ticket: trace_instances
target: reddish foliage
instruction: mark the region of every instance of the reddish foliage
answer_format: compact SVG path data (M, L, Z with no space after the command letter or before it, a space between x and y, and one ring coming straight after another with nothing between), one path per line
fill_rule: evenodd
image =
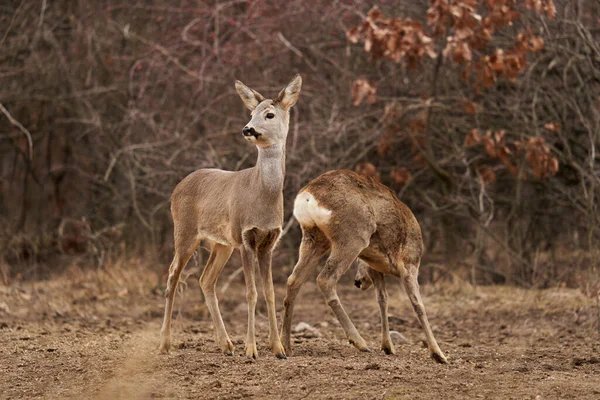
M553 123L548 123L544 125L544 128L551 131L555 132L559 132L560 130L560 124L555 122Z
M408 169L403 167L399 168L400 167L396 167L391 170L391 176L392 180L397 187L400 188L404 187L412 178L412 174L411 173Z
M355 172L361 175L372 178L377 181L380 182L381 178L380 174L372 163L367 162L363 162L358 164L355 168Z
M484 186L488 186L487 185L496 181L496 176L492 168L486 165L481 165L476 167L476 172L480 180Z
M465 140L465 147L469 148L472 147L481 142L481 138L479 134L477 129L473 129L466 135Z
M386 132L379 140L377 144L377 151L380 157L385 156L391 148L392 144L391 142L394 137L396 133L396 129L393 127L389 127Z
M408 18L385 18L377 7L372 8L361 25L347 31L347 38L354 43L364 40L364 48L375 59L386 57L395 62L405 60L410 68L416 67L425 54L434 59L436 55L433 38L437 39L447 34L447 42L442 52L443 56L464 67L463 76L466 80L474 72L478 87L492 87L499 78L504 78L514 81L519 74L523 73L527 64L527 53L537 53L543 49L545 43L541 37L533 35L529 29L517 35L513 49L496 49L489 55L486 51L496 31L511 25L522 17L516 9L517 0L432 0L426 16L428 27L433 31L428 35L420 23ZM546 12L550 18L554 16L554 7L552 0L542 1L526 1L529 8L539 13ZM482 2L487 6L487 15L483 18L477 11Z
M468 114L476 114L477 111L476 108L475 104L470 101L467 101L465 104L465 112Z
M373 104L376 100L376 89L371 82L365 79L358 79L354 81L351 92L351 96L353 100L353 105L358 106L364 101L368 104Z
M551 175L555 175L558 171L558 160L554 157L550 155L550 150L545 143L544 137L530 138L526 145L526 157L528 162L536 177L540 179Z
M556 9L553 0L525 0L528 9L533 10L539 13L545 13L549 19L554 19L556 13Z
M515 149L514 153L506 142L506 135L504 130L497 131L493 132L489 130L481 137L476 129L472 129L465 137L465 147L469 148L481 143L489 157L501 161L514 177L517 175L517 168L514 161L515 155L521 151L523 147L521 141L512 141L511 146ZM556 175L558 171L558 159L550 155L550 150L546 144L544 138L530 138L525 146L526 158L535 176L541 179L552 175ZM546 129L559 129L557 124L545 124ZM521 177L525 180L525 175Z
M425 34L422 24L409 18L385 18L376 6L370 10L366 19L361 25L353 28L347 32L347 37L353 44L364 40L364 49L375 59L386 57L397 63L405 61L410 68L415 68L423 57L427 55L432 58L436 57L431 37Z
M516 176L517 168L513 160L513 153L506 142L506 132L503 130L493 132L489 130L481 137L476 129L472 129L467 135L465 139L465 147L472 147L479 143L483 145L486 152L492 159L497 159L503 163L506 168L510 171L513 176Z

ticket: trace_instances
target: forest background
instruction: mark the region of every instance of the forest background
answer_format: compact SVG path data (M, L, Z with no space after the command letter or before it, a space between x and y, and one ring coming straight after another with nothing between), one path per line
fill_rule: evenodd
M292 215L293 197L309 180L328 170L346 168L368 175L392 188L417 216L424 234L426 253L422 268L422 281L463 279L478 284L505 283L529 287L570 286L597 297L600 284L598 261L600 174L600 1L496 0L313 1L309 0L153 1L9 1L0 6L0 278L6 285L16 280L43 278L70 267L103 268L117 261L142 260L158 274L160 286L173 253L172 224L169 208L170 194L177 183L193 170L210 167L237 170L254 166L256 150L240 134L249 117L232 85L236 79L271 97L298 71L304 78L303 91L293 114L287 145L284 235L276 253L274 278L282 283L296 261L300 230ZM201 266L206 254L200 250L194 265Z

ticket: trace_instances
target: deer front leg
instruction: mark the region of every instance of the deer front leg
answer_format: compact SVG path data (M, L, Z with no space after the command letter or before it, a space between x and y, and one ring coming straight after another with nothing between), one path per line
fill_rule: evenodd
M246 356L249 358L258 359L258 353L256 345L255 330L255 311L257 299L257 293L255 281L254 255L254 251L247 249L245 245L242 245L240 249L247 294L248 312L248 322L246 342L245 346Z
M377 301L380 309L381 323L381 349L388 355L396 353L390 337L388 315L388 295L385 284L384 274L369 267L369 275L375 288Z
M358 349L362 351L370 351L365 341L360 335L346 313L341 304L336 291L336 286L339 279L347 270L364 247L357 246L353 247L339 246L333 245L332 251L326 263L324 268L318 276L317 283L328 304L331 308L342 326L350 343Z
M267 306L269 325L269 340L271 348L276 357L280 359L285 359L287 358L279 336L277 325L277 319L275 307L275 296L272 275L272 251L270 247L268 250L259 251L258 257L258 261L263 288L263 292Z

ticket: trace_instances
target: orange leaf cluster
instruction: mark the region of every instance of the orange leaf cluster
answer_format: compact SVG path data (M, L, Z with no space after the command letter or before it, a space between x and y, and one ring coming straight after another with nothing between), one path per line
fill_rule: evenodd
M547 17L552 20L556 14L556 9L553 0L525 0L528 9L536 11L541 14L542 12L546 13Z
M560 124L555 122L553 123L548 123L544 125L544 128L554 132L559 132L560 130Z
M404 187L412 178L412 174L411 173L408 169L403 167L399 168L400 167L396 167L391 170L391 176L392 180L397 187L400 188Z
M506 137L504 129L494 132L488 130L483 136L479 134L477 129L472 129L467 135L465 139L465 147L472 147L478 144L482 144L486 152L491 158L500 160L511 173L516 177L517 169L512 160L512 152L506 142Z
M451 32L447 39L447 44L443 52L445 58L451 58L458 64L470 63L473 58L473 50L485 50L491 39L494 32L508 25L512 25L513 21L519 19L520 15L514 8L514 0L485 0L489 14L485 18L476 12L480 1L476 0L432 0L427 16L428 23L437 38L449 28Z
M368 177L373 178L375 181L380 182L381 176L374 165L372 163L368 162L363 162L358 164L357 164L355 168L355 172L361 175Z
M518 35L513 49L508 50L496 49L492 55L484 55L475 60L474 51L485 51L495 31L511 25L522 16L515 8L517 0L483 0L487 6L488 15L483 17L476 12L480 2L476 0L433 0L428 12L428 24L433 30L436 36L440 35L450 28L452 34L448 36L446 46L443 52L444 57L451 58L455 63L466 65L462 75L467 80L472 72L476 73L477 83L485 87L490 87L500 78L506 78L512 81L525 70L527 52L538 52L542 50L544 45L543 39L534 35L529 31Z
M465 104L465 108L464 109L467 114L475 114L477 113L477 109L475 104L470 101L467 100Z
M373 104L376 100L376 89L371 82L364 78L360 78L355 80L352 85L351 94L354 106L358 106L364 101L368 104Z
M385 18L377 7L373 7L369 12L367 17L361 25L353 28L346 33L348 38L353 44L363 40L365 51L371 53L372 58L377 59L385 57L397 63L404 60L410 68L415 68L421 59L426 55L432 58L436 57L432 39L424 32L422 24L409 18Z
M551 175L555 175L558 171L558 160L554 157L550 155L550 151L545 142L543 137L530 138L526 145L526 157L528 162L536 177L541 179Z
M397 132L397 130L393 127L389 127L386 131L377 142L377 152L380 157L384 157L388 153L392 146L392 142Z
M513 160L513 151L507 146L505 131L503 130L493 132L489 129L484 135L480 135L477 129L473 129L465 136L465 147L470 148L478 144L482 144L486 152L491 158L500 160L514 177L517 175L517 169ZM544 138L539 137L529 139L525 147L525 155L529 165L536 177L541 179L551 175L555 175L558 171L558 160L550 154L550 150L546 144ZM518 151L523 147L520 141L513 141L512 146ZM491 182L495 180L490 178L490 173L478 171L478 175L482 177L487 174L488 178L487 183ZM546 124L553 127L556 124ZM525 180L525 175L521 177Z
M487 185L496 181L496 176L492 168L486 165L480 165L475 168L475 170L479 178L484 186L488 186Z
M476 63L474 63L473 68L476 72L478 82L484 87L492 87L499 78L506 78L513 82L516 80L517 76L524 72L527 64L527 57L528 53L535 53L541 51L544 46L544 42L542 38L531 34L523 32L517 35L514 48L506 51L498 49L491 55L484 56ZM470 66L463 71L463 77L467 78L471 71Z
M474 74L477 87L490 87L500 78L506 78L513 81L525 70L528 53L541 51L545 44L541 37L533 35L529 30L518 35L512 49L496 49L489 55L488 47L493 36L498 30L511 25L522 16L517 10L518 0L432 0L427 13L427 24L433 34L428 35L420 23L408 18L385 18L377 7L372 8L363 23L347 32L348 39L354 43L364 40L364 48L375 59L386 57L396 62L405 60L409 67L415 68L425 55L435 59L436 55L433 39L447 34L447 43L442 53L445 58L451 59L454 63L464 65L463 78L467 80ZM552 0L519 0L530 9L540 13L546 13L551 19L554 15L555 8ZM485 9L486 16L480 15L477 11Z

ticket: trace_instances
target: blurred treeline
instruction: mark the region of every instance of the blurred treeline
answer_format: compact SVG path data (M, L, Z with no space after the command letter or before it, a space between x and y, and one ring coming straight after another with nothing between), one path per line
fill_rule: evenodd
M271 97L298 71L304 77L303 94L293 112L287 147L286 230L275 263L288 266L275 277L282 279L296 260L300 233L291 214L294 195L311 179L330 169L357 169L392 187L413 210L422 225L427 251L423 267L424 280L458 276L481 283L501 282L540 287L563 284L591 289L598 281L600 166L600 1L485 0L323 1L298 0L164 1L7 0L0 4L0 268L5 283L17 278L40 277L71 264L100 268L118 257L146 257L151 268L166 270L172 255L172 225L169 209L170 192L180 180L195 169L209 167L236 170L254 165L255 149L240 136L249 116L233 88L235 78Z

